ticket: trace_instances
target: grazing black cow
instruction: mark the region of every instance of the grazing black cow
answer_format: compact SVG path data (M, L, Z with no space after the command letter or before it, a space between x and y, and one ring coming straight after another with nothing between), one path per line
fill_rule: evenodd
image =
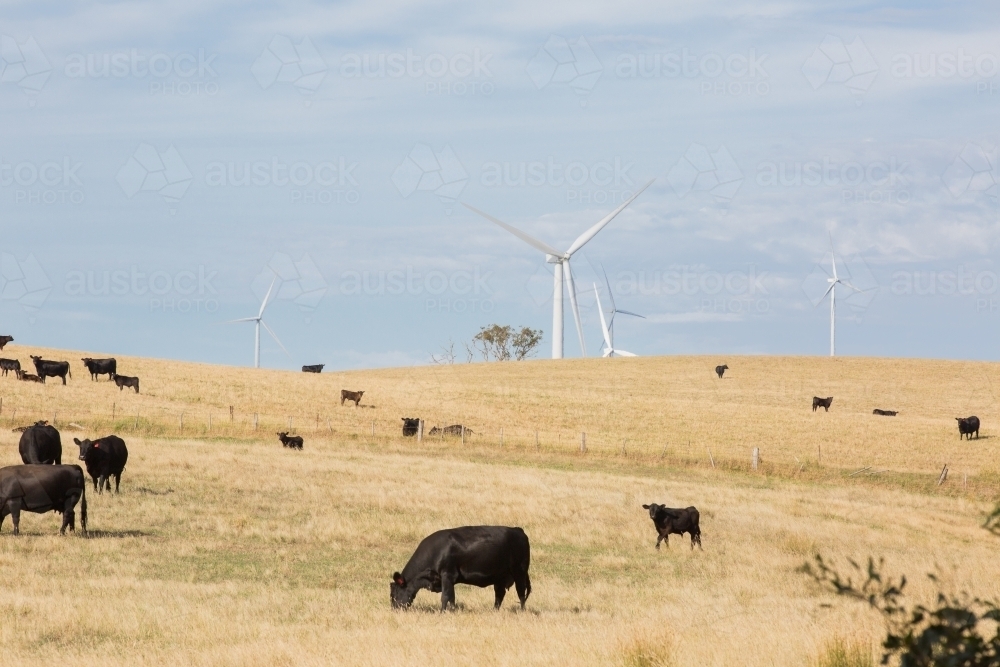
M109 375L109 381L113 378L116 372L116 359L112 358L104 359L83 358L82 361L89 371L93 380L97 380L99 375L104 374Z
M322 369L324 368L325 364L318 364L314 365L302 365L302 372L309 373L321 373Z
M723 377L724 372L729 369L728 365L720 365L715 368L715 372L717 373L719 379L722 379Z
M128 459L128 452L126 444L119 436L111 435L93 441L86 439L82 441L76 438L73 439L79 448L79 458L85 462L86 468L92 479L96 491L101 494L105 488L110 492L110 478L115 477L115 494L119 493L120 478Z
M17 378L22 381L27 381L41 383L45 382L42 378L37 375L28 373L18 368L15 372Z
M121 391L126 387L134 388L135 393L139 393L139 377L126 376L115 374L111 376L115 383Z
M873 410L873 415L888 416L896 416L898 413L898 411L884 410L877 408Z
M40 356L30 355L36 369L36 373L44 384L46 376L60 377L65 386L67 374L72 378L69 362L65 361L55 361L43 360Z
M816 412L818 407L823 407L827 413L832 404L833 397L820 398L814 396L812 404L812 411Z
M977 416L971 416L966 418L956 418L957 421L961 439L963 435L967 436L967 439L971 440L973 432L978 440L979 436L980 421Z
M411 437L417 435L420 419L418 418L407 418L401 418L403 422L402 431L403 436Z
M443 434L448 435L461 436L464 428L464 434L473 434L472 430L459 424L457 425L452 425L444 427L445 428L433 427L429 432L430 436Z
M14 337L7 335L3 335L5 336L0 336L0 350L2 350L5 346L7 344L14 341Z
M62 450L60 433L55 427L43 423L37 423L25 429L20 438L18 450L24 464L51 464L60 465Z
M21 366L19 360L13 359L0 358L0 370L2 370L2 375L7 376L9 371L15 371L15 376L17 371L21 370Z
M75 506L80 502L81 525L85 535L87 530L87 504L85 494L85 481L82 469L77 465L19 465L0 468L0 530L6 516L10 513L14 525L13 534L18 536L21 510L39 513L51 511L62 513L63 519L60 534L64 534L67 527L75 531Z
M468 526L438 531L423 539L402 571L393 574L389 591L392 608L408 608L421 588L441 593L441 610L455 606L455 584L468 584L483 588L493 585L495 594L495 609L499 609L509 587L514 584L523 610L532 589L528 572L530 564L530 547L527 535L518 527L486 526Z
M358 391L358 392L346 390L341 390L341 405L344 405L345 401L350 400L355 402L356 407L358 406L362 397L365 392L363 391Z
M288 432L279 432L277 434L284 447L295 449L302 450L304 442L302 436L288 436Z
M692 551L696 544L702 550L699 520L700 516L698 511L693 505L683 509L671 508L656 503L641 506L649 511L649 515L653 521L658 533L656 549L659 550L661 540L665 542L669 548L669 534L677 534L682 535L686 532L690 534Z
M18 432L22 433L33 426L43 426L49 423L45 420L40 420L35 422L35 424L31 425L22 426L13 428L11 432Z

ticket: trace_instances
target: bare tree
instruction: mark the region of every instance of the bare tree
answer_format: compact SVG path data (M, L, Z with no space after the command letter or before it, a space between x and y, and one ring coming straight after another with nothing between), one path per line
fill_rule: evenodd
M456 355L454 348L455 344L450 338L448 343L442 346L440 355L431 354L431 359L432 363L446 365L455 363Z

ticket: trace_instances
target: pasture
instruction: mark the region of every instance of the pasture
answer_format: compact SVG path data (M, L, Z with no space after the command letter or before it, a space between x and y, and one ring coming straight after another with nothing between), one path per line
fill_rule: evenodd
M978 526L1000 490L997 429L1000 364L939 361L757 357L675 357L463 365L314 374L219 367L118 356L119 372L141 377L143 393L119 392L111 382L91 382L78 359L96 354L44 350L46 359L69 359L74 372L67 387L0 380L0 465L19 464L15 426L54 417L63 435L65 464L75 457L71 438L119 434L131 451L119 496L89 494L91 538L59 537L57 516L27 514L16 540L7 519L0 541L5 590L0 599L0 643L8 665L107 665L549 664L804 665L838 639L876 650L881 620L854 603L819 592L796 568L817 552L836 559L884 556L888 572L909 574L915 597L931 593L922 573L936 571L948 586L1000 598L996 539ZM409 612L389 608L389 576L403 566L422 536L442 527L479 523L523 526L531 541L533 591L523 614L511 592L499 614L492 611L493 590L457 587L458 612L440 615L438 596L423 590ZM700 509L704 551L690 551L687 537L672 536L669 549L653 550L656 534L643 502ZM404 439L398 434L402 416L422 417L429 426L462 423L475 431L464 444L456 437ZM974 414L984 422L980 440L960 441L954 418ZM306 440L303 452L283 449L274 432L289 428ZM359 408L339 405L340 389L366 391ZM829 413L811 413L813 396L835 396ZM37 350L10 344L2 356L25 359ZM751 448L759 447L763 462L757 472L749 470ZM872 416L875 407L900 411L897 417ZM721 381L713 370L720 362L731 366ZM951 471L943 485L936 482L945 462ZM581 431L587 432L587 454L579 453Z

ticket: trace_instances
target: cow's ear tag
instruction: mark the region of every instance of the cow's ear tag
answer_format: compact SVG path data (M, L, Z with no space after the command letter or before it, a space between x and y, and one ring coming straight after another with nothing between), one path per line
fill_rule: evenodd
M99 443L97 443L93 445L95 449L99 448Z

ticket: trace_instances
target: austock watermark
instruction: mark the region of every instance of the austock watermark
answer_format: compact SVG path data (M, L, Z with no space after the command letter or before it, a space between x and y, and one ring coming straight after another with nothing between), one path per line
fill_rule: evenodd
M827 188L840 189L842 201L848 203L880 204L884 203L907 204L911 201L911 194L907 187L910 181L908 173L909 163L891 156L887 161L877 160L868 162L854 161L841 162L825 155L822 160L792 161L766 161L758 164L755 179L758 186L766 188Z
M422 272L411 266L386 270L362 271L349 270L342 272L339 278L339 291L341 295L374 297L389 296L405 296L421 298L426 312L443 313L490 313L495 309L494 290L490 283L493 276L493 271L482 272L478 265L471 270L463 269L449 271L433 270Z
M726 147L721 145L714 152L701 143L692 143L667 173L667 180L677 195L682 199L691 193L708 193L718 204L728 205L735 196L744 179L743 173Z
M35 323L35 316L51 292L52 284L43 268L33 254L29 254L20 261L15 254L5 252L0 254L0 300L16 302L20 305L31 323Z
M967 53L964 48L959 48L954 51L948 51L936 53L898 53L892 56L890 72L893 77L899 79L913 78L918 79L950 80L959 79L974 81L977 94L993 95L998 93L997 76L1000 71L1000 55L988 52L979 52Z
M35 39L30 36L21 41L10 35L0 34L0 83L16 84L21 90L30 95L36 95L41 91L51 74L53 69L49 61Z
M855 98L855 103L860 106L862 102L862 97L873 84L879 71L878 63L859 35L847 42L839 36L828 34L805 61L801 70L806 79L814 90L829 86L843 85Z
M730 96L763 96L769 94L770 88L765 63L769 56L751 48L744 52L717 53L712 51L700 52L684 47L664 52L622 53L617 56L615 63L615 76L620 79L648 79L672 81L690 80L699 82L698 88L702 95Z
M1000 311L1000 299L996 296L1000 286L1000 275L991 270L967 270L963 265L954 269L946 269L938 271L894 271L891 276L890 292L896 296L927 296L964 297L974 301L976 313L995 313Z
M417 143L397 167L390 179L402 197L407 198L420 191L433 193L446 208L446 212L450 214L469 179L468 173L450 145L444 145L440 151L435 151L429 144Z
M339 73L342 78L355 79L381 80L385 79L400 80L406 79L423 81L425 95L480 96L490 96L496 91L490 64L493 55L476 48L469 52L444 53L436 52L425 54L417 53L412 47L402 51L354 53L345 54L340 58Z
M205 168L204 182L206 186L216 188L226 187L239 188L278 188L288 192L290 204L315 204L324 205L357 204L361 197L359 185L354 173L359 163L340 156L317 162L303 161L289 161L272 156L269 160L219 161L209 162Z
M62 204L78 205L84 203L85 195L80 173L82 168L82 163L68 156L58 157L42 161L14 160L0 156L0 187L13 189L13 203L17 205L27 205L48 206Z
M738 315L765 314L770 311L769 273L749 264L746 270L722 272L700 265L683 265L662 270L648 271L622 271L615 275L614 284L615 294L627 295L685 297L697 301L697 312Z
M203 265L174 271L159 269L147 272L135 264L126 269L104 269L72 270L67 273L63 282L63 293L70 297L89 297L99 299L137 299L147 305L150 312L169 313L214 313L219 310L218 292L214 282L218 272L207 268Z
M63 70L66 77L74 79L133 79L148 82L148 90L151 95L186 97L204 95L213 96L219 93L218 74L214 65L218 54L199 49L195 52L167 53L163 52L149 53L133 48L128 50L91 53L74 53L67 56Z
M620 203L631 197L635 190L636 185L629 173L636 164L618 157L590 162L557 160L553 155L543 159L513 162L484 162L480 171L480 185L489 188L552 188L565 190L567 201L588 204Z

